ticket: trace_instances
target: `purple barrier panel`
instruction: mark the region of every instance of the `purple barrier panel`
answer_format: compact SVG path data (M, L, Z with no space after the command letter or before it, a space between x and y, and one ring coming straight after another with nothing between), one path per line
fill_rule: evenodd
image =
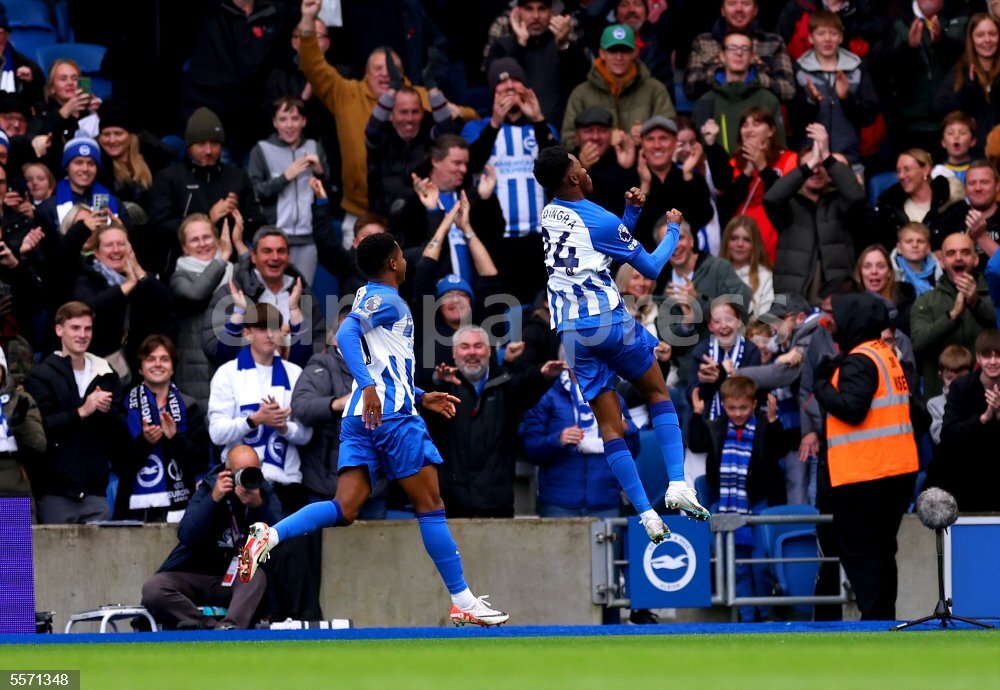
M0 499L0 633L35 633L35 609L30 497L5 497Z

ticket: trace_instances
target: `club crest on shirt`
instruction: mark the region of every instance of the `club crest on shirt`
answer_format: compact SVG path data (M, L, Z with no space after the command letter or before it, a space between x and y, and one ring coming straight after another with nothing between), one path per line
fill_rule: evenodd
M381 296L375 295L370 297L357 307L356 311L367 317L371 317L371 315L378 311L382 303L382 299Z
M627 227L620 223L618 230L619 239L624 243L628 245L628 249L631 250L637 246L637 242L633 237Z

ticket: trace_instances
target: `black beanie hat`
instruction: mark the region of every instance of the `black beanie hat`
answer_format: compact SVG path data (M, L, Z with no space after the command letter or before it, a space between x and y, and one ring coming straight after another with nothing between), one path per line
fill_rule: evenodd
M209 141L215 142L225 144L225 133L221 121L213 111L206 107L201 107L196 110L188 120L185 132L185 143L187 147L200 142Z

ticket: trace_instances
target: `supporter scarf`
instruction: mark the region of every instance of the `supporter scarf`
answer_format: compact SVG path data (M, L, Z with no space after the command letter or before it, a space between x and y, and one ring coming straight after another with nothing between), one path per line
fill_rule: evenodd
M57 183L55 193L58 220L60 224L78 200L71 187L68 179L64 178ZM119 209L117 200L106 187L95 180L87 192L79 196L79 200L88 205L93 205L93 194L99 193L108 195L108 206L113 215L119 215Z
M262 390L249 344L237 354L238 382L236 388L236 398L244 417L248 416L259 409L262 398L271 393ZM254 448L261 460L263 469L268 465L272 465L283 472L288 443L274 428L262 424L251 430L244 438L244 443ZM290 393L291 389L290 381L280 357L276 355L272 361L271 389L282 388ZM279 401L283 408L288 405L288 400Z
M638 71L635 61L630 65L626 73L620 79L611 74L604 62L602 58L597 58L594 62L595 67L606 83L609 91L615 100L618 101L625 87L633 81L638 75Z
M726 436L723 443L720 462L719 494L720 498L717 513L727 513L750 514L750 506L747 490L748 469L751 458L756 428L756 420L752 415L741 429L737 429L730 420L727 424ZM735 537L737 545L753 545L752 534L748 525L736 529Z
M123 275L115 271L99 260L95 258L91 266L105 279L109 286L120 286L126 282L126 276Z
M475 285L475 274L470 251L463 232L453 223L448 233L448 238L450 250L451 272L458 275L470 285ZM439 196L439 207L447 213L459 201L456 191L450 192L441 192Z
M3 56L4 60L2 72L0 72L0 91L8 93L16 93L17 89L16 84L15 71L11 45L8 41Z
M919 271L915 271L903 257L898 255L896 257L896 262L903 274L904 282L910 283L915 289L917 296L921 295L932 290L934 286L931 280L935 274L937 267L937 262L933 254L929 254L924 260L923 268Z
M745 348L745 340L742 335L738 335L728 357L726 356L726 352L722 349L717 338L714 335L710 337L708 353L712 360L721 364L727 358L728 358L737 369L740 367ZM722 413L721 396L716 392L712 400L709 419L717 419Z
M192 256L182 256L177 259L176 263L175 272L181 272L201 275L215 259L205 260L198 259ZM234 269L234 265L229 261L225 261L225 267L224 272L219 282L215 287L218 288L228 284L232 278ZM217 252L216 258L221 258L221 254Z
M152 448L144 466L137 471L133 483L133 489L128 508L134 510L165 506L171 510L180 510L186 507L192 489L185 484L182 470L176 458L168 456L164 439ZM129 391L126 405L128 427L133 440L143 434L143 422L160 427L160 411L156 403L155 394L144 384L139 384ZM187 433L187 410L175 384L171 383L167 395L166 410L176 422L178 434Z
M569 395L572 403L575 423L584 433L584 438L577 444L576 448L580 453L591 454L604 453L604 444L599 432L597 421L590 406L583 397L579 384L571 378L568 371L563 371L559 377L560 384Z

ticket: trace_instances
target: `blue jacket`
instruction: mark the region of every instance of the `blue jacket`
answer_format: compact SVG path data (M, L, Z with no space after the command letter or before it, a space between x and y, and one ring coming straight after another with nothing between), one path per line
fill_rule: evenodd
M561 384L557 380L538 403L526 413L520 431L527 461L539 465L538 482L538 502L569 509L604 510L619 507L620 488L604 454L583 454L574 447L562 446L559 441L560 434L564 429L575 425L574 402ZM624 401L619 396L626 422L626 442L634 456L639 452L639 431L629 416Z

